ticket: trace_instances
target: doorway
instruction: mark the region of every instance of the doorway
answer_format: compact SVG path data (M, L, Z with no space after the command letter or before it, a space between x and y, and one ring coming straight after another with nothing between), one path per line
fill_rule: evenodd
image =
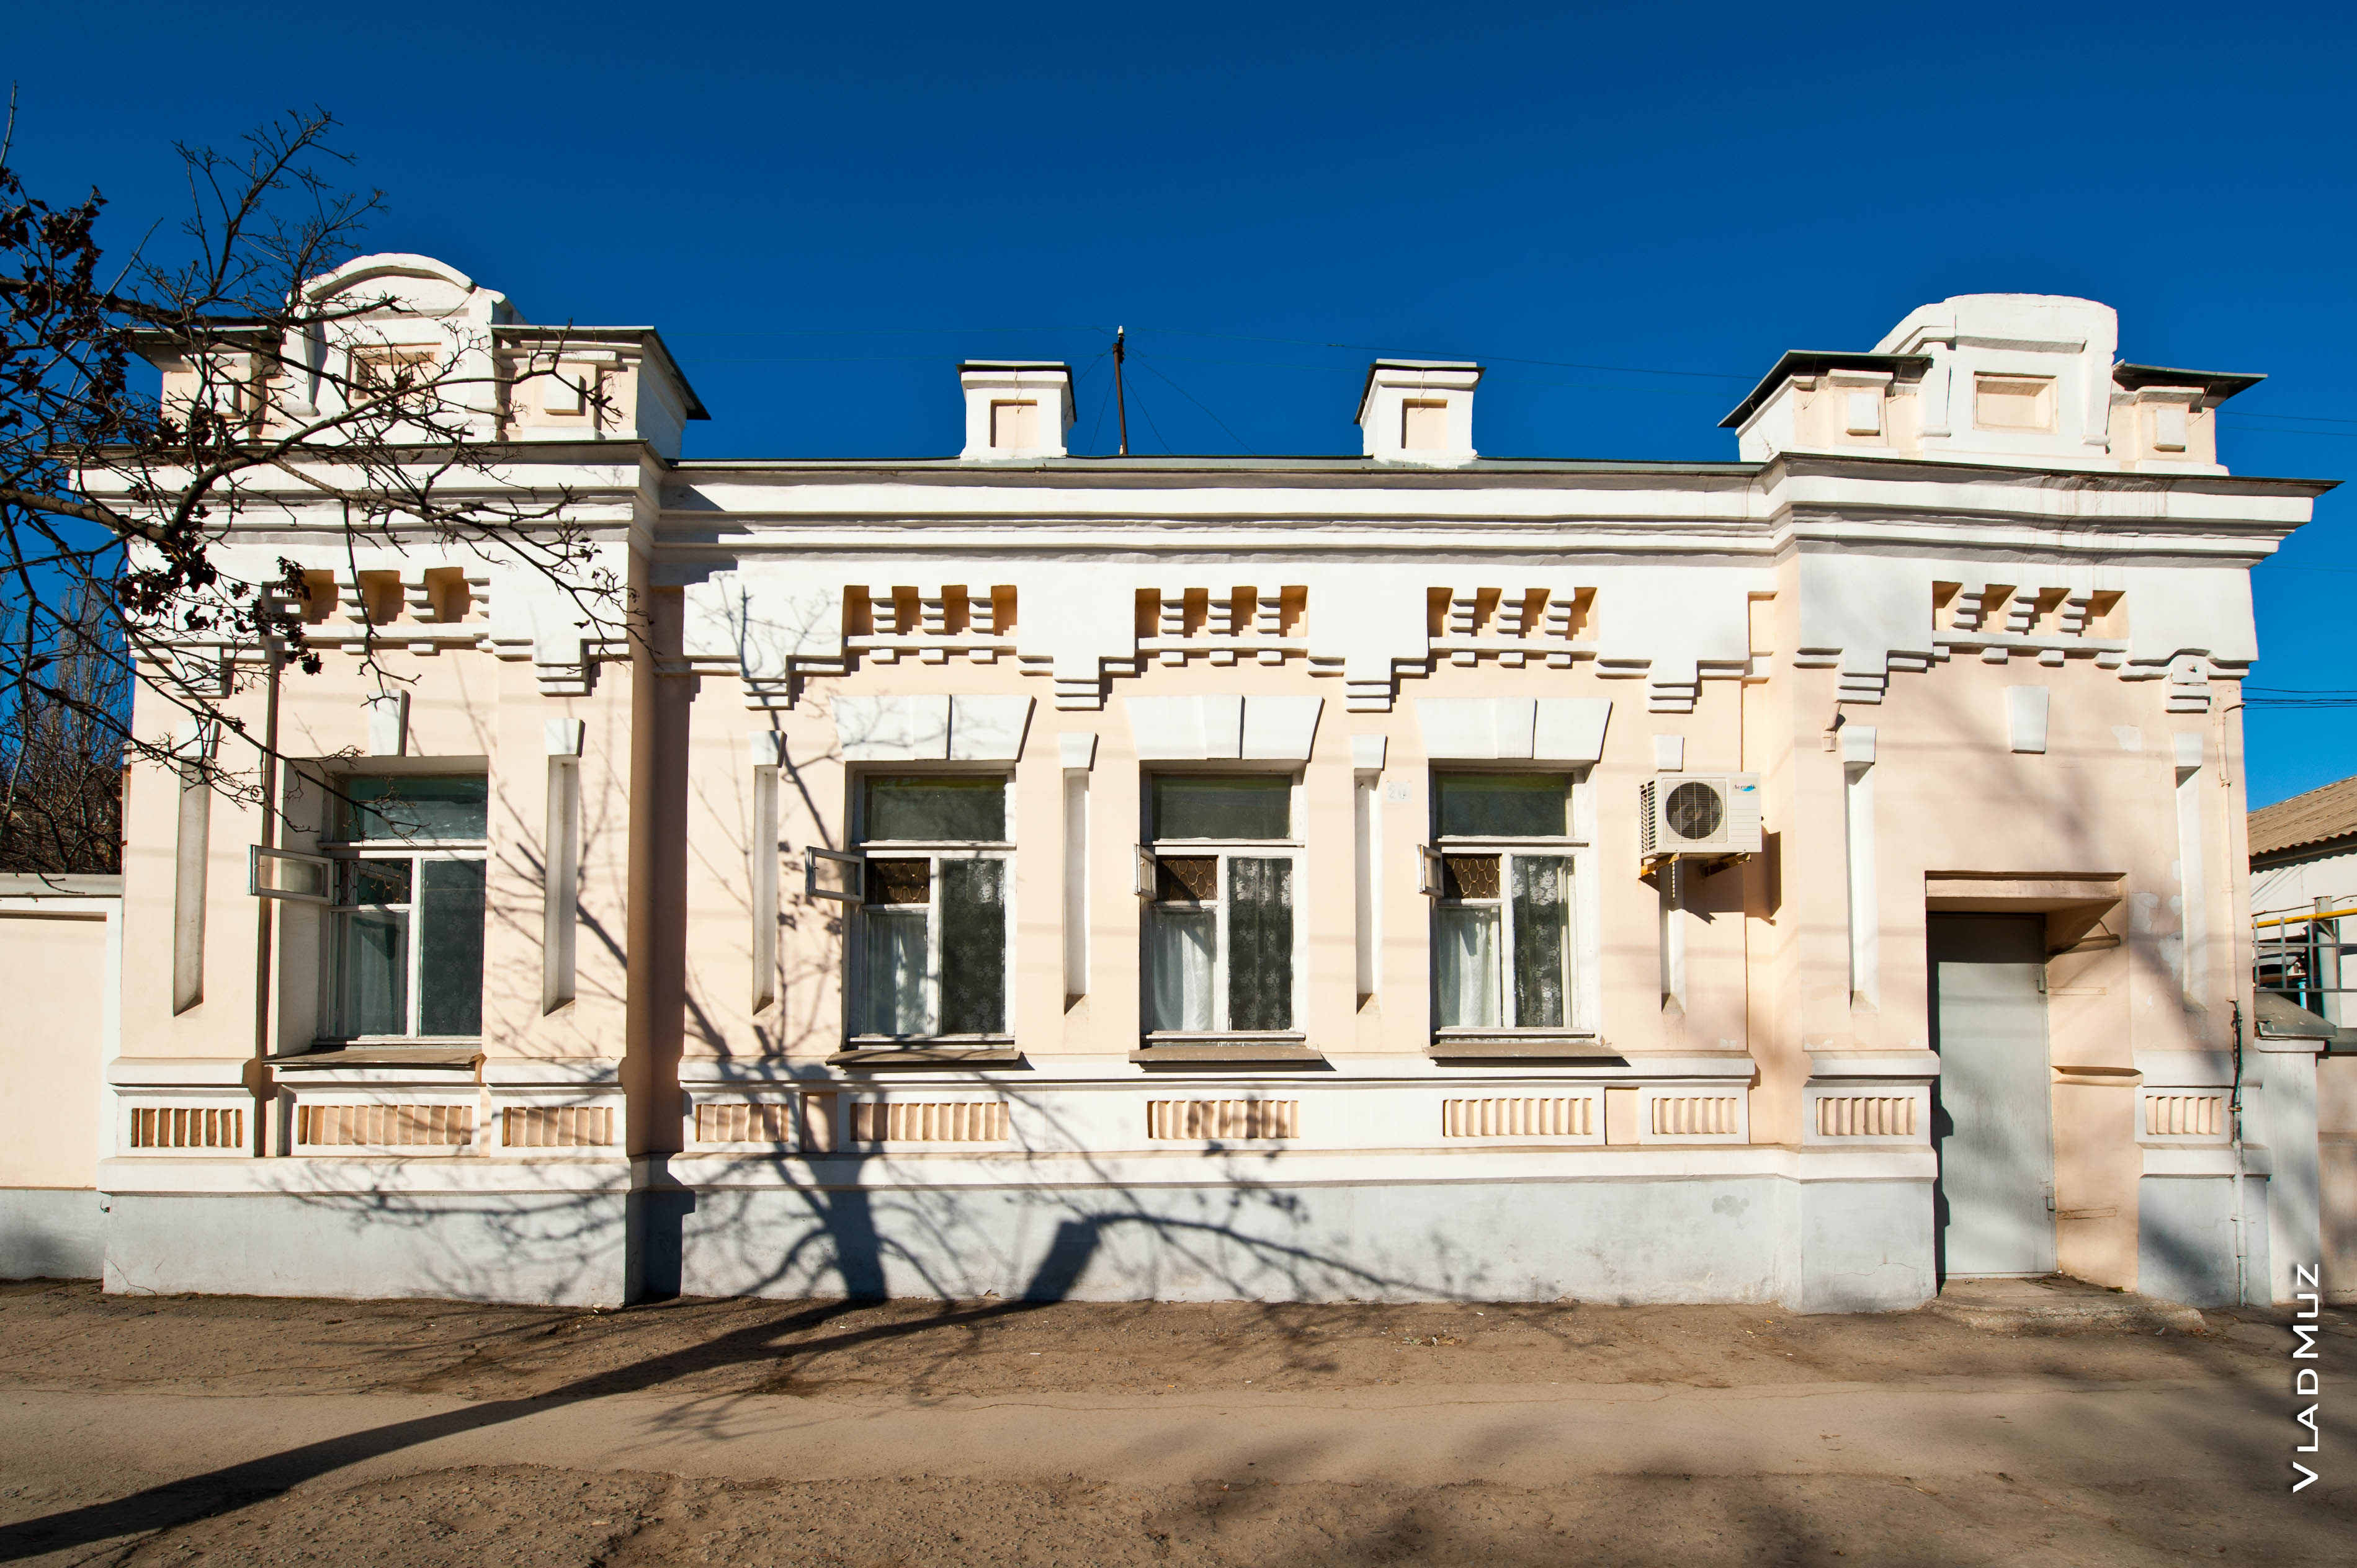
M1934 1200L1940 1277L2036 1277L2055 1270L2051 1093L2047 1016L2045 919L2040 915L1932 914L1928 918L1932 1044L1942 1062L1933 1094L1932 1133L1940 1167Z

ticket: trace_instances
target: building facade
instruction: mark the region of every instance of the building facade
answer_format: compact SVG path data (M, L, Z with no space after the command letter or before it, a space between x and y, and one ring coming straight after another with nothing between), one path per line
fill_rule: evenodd
M2316 1059L2312 1102L2302 1097L2309 1086L2298 1077L2284 1081L2276 1105L2286 1144L2304 1119L2313 1119L2322 1284L2329 1300L2357 1302L2357 1004L2352 1004L2352 920L2357 918L2357 779L2343 779L2252 812L2248 825L2252 874L2252 912L2259 1014L2276 1013L2285 1033L2318 1036L2325 1047ZM2286 1183L2286 1196L2298 1192L2298 1183Z
M278 677L279 821L163 768L131 780L121 923L126 961L96 1180L110 1288L615 1302L640 1293L1777 1302L1803 1311L1910 1307L1947 1275L2068 1273L2194 1303L2284 1296L2313 1235L2269 1236L2262 1052L2253 1045L2238 682L2256 655L2246 573L2307 517L2319 483L2232 477L2215 460L2214 409L2252 380L2121 363L2109 308L2049 296L1970 295L1918 310L1869 352L1788 354L1732 415L1738 461L1603 464L1477 455L1477 365L1380 360L1368 372L1351 458L1072 457L1064 365L964 364L967 446L955 458L686 461L679 433L702 409L650 329L546 334L447 265L399 255L356 262L318 287L382 290L402 305L350 330L498 367L560 341L555 369L494 377L480 414L511 446L501 483L564 498L565 516L628 626L534 565L476 544L351 541L296 488L248 490L230 553L260 578L293 560L320 673ZM188 633L172 678L202 682L263 651ZM263 725L267 680L228 700Z

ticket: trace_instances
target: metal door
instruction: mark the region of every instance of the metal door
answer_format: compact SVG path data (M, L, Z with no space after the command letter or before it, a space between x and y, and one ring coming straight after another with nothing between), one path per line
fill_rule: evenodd
M2027 1276L2051 1273L2055 1265L2051 1096L2045 987L2044 920L2040 916L1932 915L1929 920L1929 956L1932 977L1932 1039L1942 1063L1933 1102L1932 1132L1939 1160L1937 1215L1943 1276Z

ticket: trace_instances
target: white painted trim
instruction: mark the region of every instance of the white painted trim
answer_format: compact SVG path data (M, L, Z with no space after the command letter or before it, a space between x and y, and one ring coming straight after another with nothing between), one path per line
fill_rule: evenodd
M1845 763L1844 817L1847 892L1849 981L1853 999L1868 1006L1876 1005L1878 996L1879 925L1873 779L1875 770L1871 763Z
M1524 759L1588 765L1600 760L1612 704L1609 698L1499 698L1495 699L1416 699L1414 704L1426 755L1435 761Z
M2018 754L2043 754L2047 748L2050 690L2045 685L2016 685L2005 687L2009 750Z
M1140 762L1243 760L1307 762L1324 703L1321 697L1207 695L1199 697L1124 698L1137 755Z
M1019 761L1034 699L1021 695L841 695L833 698L832 710L843 758L850 762L933 761Z

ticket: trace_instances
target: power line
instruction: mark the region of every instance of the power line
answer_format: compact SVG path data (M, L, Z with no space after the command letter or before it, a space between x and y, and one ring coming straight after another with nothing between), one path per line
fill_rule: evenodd
M676 338L744 338L825 337L973 336L1038 334L1103 333L1106 329L1093 326L975 327L972 328L759 329L673 332L666 336ZM2357 438L2357 418L2235 409L2219 415L2222 426L2264 433ZM1470 358L1491 364L1582 370L1607 373L1755 383L1757 378L1735 373L1476 354ZM1283 344L1408 357L1413 351L1356 342L1153 327L1144 329L1178 337ZM933 355L747 357L713 358L698 355L694 362L704 365L937 362ZM1155 358L1168 362L1299 370L1332 373L1355 372L1353 366L1279 361L1241 360L1159 354ZM1684 389L1617 387L1558 381L1540 383L1591 390L1661 392ZM2351 427L2346 431L2271 429L2247 421L2264 421L2280 424L2332 424Z
M1473 359L1486 361L1598 371L1617 373L1661 375L1751 382L1759 378L1727 372L1709 372L1674 369L1616 366L1587 362L1561 361L1504 356L1474 354ZM1348 349L1385 354L1408 355L1411 351L1351 342L1314 340L1275 337L1157 328L1148 328L1176 335Z
M1093 326L967 328L692 330L665 333L666 338L858 336L982 336L1031 333L1103 333L1107 329ZM1634 367L1476 353L1469 357L1487 362L1586 370L1613 373L1666 376L1749 382L1758 378L1731 372L1714 372L1659 367ZM1418 350L1346 341L1308 339L1157 327L1144 329L1169 335L1229 340L1276 343L1408 357L1419 354ZM1429 349L1420 351L1438 357L1448 357Z
M2220 423L2224 428L2247 430L2255 433L2326 437L2342 439L2357 439L2357 430L2316 430L2287 428L2281 429L2246 424L2222 417ZM2287 418L2296 416L2277 416Z
M1140 403L1140 412L1158 443L1164 446L1166 455L1175 455L1175 450L1163 435L1142 397Z
M1028 333L1103 333L1102 327L1047 327L879 328L815 328L795 329L774 328L726 331L685 330L664 333L665 338L803 337L828 336L894 336L915 335L949 336L978 336Z
M2346 419L2325 416L2263 413L2235 409L2233 417L2275 420L2290 420L2357 425L2357 419Z
M1247 455L1256 455L1251 446L1206 405L1149 361L1140 360L1143 367L1162 380L1204 413Z

